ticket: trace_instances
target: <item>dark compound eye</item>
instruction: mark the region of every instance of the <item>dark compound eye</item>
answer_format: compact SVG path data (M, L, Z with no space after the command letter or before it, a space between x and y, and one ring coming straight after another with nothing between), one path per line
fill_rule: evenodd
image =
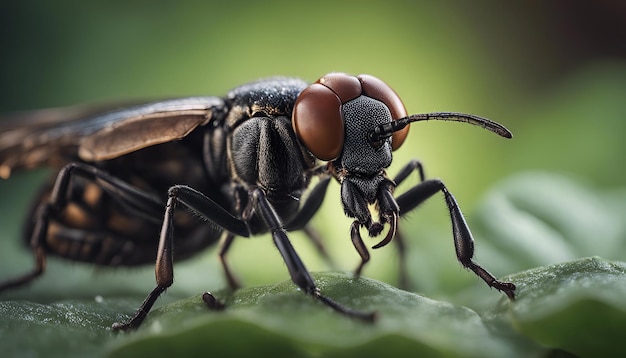
M343 73L332 73L326 75L308 87L299 95L294 107L292 123L295 133L308 150L317 158L328 161L336 159L341 153L344 139L344 123L341 112L342 104L354 99L362 94L382 102L388 107L394 120L407 116L405 107L399 97L391 88L378 78L368 75L351 76ZM408 133L409 125L392 135L392 150L398 149L404 141Z
M383 102L387 106L391 113L393 121L407 116L407 112L403 103L394 90L381 80L371 75L362 74L356 77L361 82L363 94L367 96ZM409 124L401 130L394 132L392 136L392 150L397 150L402 145L408 134L409 128Z

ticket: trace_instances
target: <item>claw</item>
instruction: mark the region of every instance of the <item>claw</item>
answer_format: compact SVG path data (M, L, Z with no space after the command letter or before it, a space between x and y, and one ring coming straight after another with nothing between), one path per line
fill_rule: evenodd
M380 242L371 248L376 249L377 249L382 247L388 244L393 238L394 237L397 230L397 226L398 214L394 212L391 217L390 224L390 228L385 238Z

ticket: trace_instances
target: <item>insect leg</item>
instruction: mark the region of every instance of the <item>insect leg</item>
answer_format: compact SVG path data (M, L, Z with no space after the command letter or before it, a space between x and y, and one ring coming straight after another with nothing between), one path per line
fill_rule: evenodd
M306 235L313 244L318 252L329 265L334 266L332 260L324 246L323 242L315 230L307 224L319 209L324 200L327 189L331 179L331 176L324 176L320 180L313 188L295 216L285 225L285 230L290 231L303 230Z
M111 176L99 169L83 163L70 163L61 169L58 174L49 199L47 202L41 204L37 210L34 219L34 229L31 236L30 244L36 260L35 268L29 273L15 279L0 284L0 291L29 283L40 275L45 269L46 258L44 245L48 229L49 217L55 213L59 213L66 207L68 199L68 190L73 176L80 176L92 180L100 185L105 190L125 204L128 208L149 218L158 220L163 205L157 200L117 178Z
M414 171L418 171L420 178L420 182L423 182L425 179L425 175L424 171L423 166L420 161L416 160L412 160L404 166L396 175L394 178L394 182L399 185Z
M305 227L318 210L323 202L331 178L330 176L322 178L311 191L306 199L294 217L289 222L285 224L285 230L290 231L300 230Z
M227 232L220 243L220 247L218 257L222 265L224 272L226 278L230 288L234 290L241 287L239 281L232 272L225 257L226 253L229 249L235 237L232 233Z
M410 288L410 283L407 265L406 252L406 244L404 236L401 231L398 230L394 239L398 252L399 282L399 287L406 289ZM393 180L399 186L412 172L417 171L421 182L425 181L425 175L423 166L419 160L412 160L404 166L396 175Z
M157 285L153 291L149 294L133 317L125 323L113 323L112 329L121 330L135 329L142 323L158 297L172 284L174 279L173 266L173 241L174 227L173 222L174 214L178 204L182 204L194 213L236 235L249 237L247 225L209 198L195 189L182 185L174 185L168 191L168 199L159 240L155 270L155 274Z
M35 212L34 223L34 229L30 241L30 246L33 252L35 259L35 266L30 272L16 278L7 281L0 284L0 292L10 289L25 285L29 283L41 275L45 271L46 263L46 251L44 245L49 219L50 213L54 205L50 202L47 202L40 205Z
M332 268L336 268L336 264L332 258L329 254L320 235L316 229L311 226L312 225L307 224L302 230L307 237L312 243L319 254L328 265Z
M54 210L59 210L67 204L67 197L66 195L72 176L80 176L95 182L104 190L121 202L128 209L139 215L151 220L160 220L162 213L163 203L159 200L153 197L120 179L112 176L104 171L93 166L81 163L70 163L61 169L55 182L51 195L50 204Z
M415 186L408 191L397 198L397 202L400 207L400 215L410 211L435 194L440 191L443 193L450 213L455 247L457 257L463 266L471 270L491 287L495 288L505 293L510 299L514 299L515 285L511 283L498 281L494 276L472 260L474 252L474 241L469 228L461 212L455 199L440 180L432 179L423 182Z
M46 264L46 254L42 242L42 236L33 237L30 244L35 258L35 266L32 271L16 278L0 283L0 292L27 284L29 283L38 277L44 272ZM39 221L35 224L38 226L45 225Z
M277 214L261 189L257 189L252 192L253 203L257 214L261 217L272 236L274 242L286 264L293 282L305 292L311 295L336 311L349 317L356 318L366 321L373 321L375 318L375 313L371 312L362 312L353 310L345 307L322 295L319 289L315 284L312 278L290 242Z

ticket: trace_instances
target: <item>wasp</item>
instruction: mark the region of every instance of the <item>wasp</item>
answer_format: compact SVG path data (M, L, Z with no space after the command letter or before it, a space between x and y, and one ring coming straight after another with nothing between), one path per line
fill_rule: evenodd
M479 126L506 138L513 137L504 126L482 117L460 113L433 113L408 115L401 98L383 81L370 75L354 76L342 73L329 73L312 84L296 78L270 78L239 86L223 97L194 97L159 101L84 117L82 112L45 112L0 122L0 176L7 177L16 170L46 166L58 169L58 174L41 191L33 208L24 237L35 258L35 268L22 276L0 283L0 292L29 283L43 273L48 255L105 266L132 266L155 262L156 287L148 295L134 316L127 321L113 324L113 329L124 330L139 327L156 300L174 281L173 261L192 255L213 244L220 242L219 256L229 285L235 289L239 284L226 262L226 253L235 238L269 233L284 261L294 284L304 292L343 315L369 321L374 319L375 313L351 309L323 295L290 242L288 232L305 229L323 201L329 183L333 178L341 185L340 196L345 214L354 220L350 228L350 239L362 259L354 274L359 275L370 256L360 231L380 240L373 248L382 248L398 235L398 218L439 192L443 193L450 215L457 260L491 286L514 299L515 284L500 281L473 260L474 239L454 197L441 180L424 178L422 165L417 159L405 165L393 179L385 173L392 162L392 153L400 148L406 139L411 123L430 120L459 121ZM394 189L413 172L419 172L421 181L400 195L394 197ZM219 304L211 294L205 293L203 298L210 306Z

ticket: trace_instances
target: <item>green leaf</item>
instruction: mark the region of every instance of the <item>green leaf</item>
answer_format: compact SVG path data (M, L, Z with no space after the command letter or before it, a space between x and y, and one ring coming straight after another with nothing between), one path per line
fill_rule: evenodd
M115 337L109 329L111 322L125 317L120 312L131 310L136 303L128 300L109 300L105 301L85 300L69 300L47 304L43 304L26 301L6 301L0 302L0 355L4 357L38 357L97 356L102 354L101 345Z
M378 312L379 318L373 325L341 316L316 301L296 290L294 285L288 281L272 286L243 289L226 299L227 308L226 312L197 314L206 309L198 296L168 306L152 315L144 329L147 338L137 338L119 350L130 355L159 352L162 347L174 345L182 352L193 352L198 349L213 350L225 354L242 349L257 352L266 345L268 336L272 346L290 354L306 355L371 356L386 353L394 356L411 355L475 356L512 356L515 352L506 341L491 333L476 312L446 303L434 301L418 295L400 290L386 284L366 278L354 279L349 275L338 273L326 273L314 275L323 293L355 309ZM191 346L181 346L176 343L182 335L190 339L190 334L198 337ZM261 337L264 339L246 338L244 348L232 341L244 336L237 333L240 329L244 332L250 332L245 337ZM223 340L223 330L234 332L234 338ZM386 341L396 342L398 346L390 346Z
M216 295L225 300L228 309L218 312L210 311L198 296L175 302L152 311L138 332L113 334L108 327L110 323L122 319L119 312L132 313L127 300L71 301L45 305L11 301L0 303L0 313L3 318L0 327L5 342L14 342L2 347L10 353L28 351L33 355L64 356L70 353L77 355L144 356L162 355L169 353L179 356L196 355L200 352L217 356L249 356L259 352L272 352L272 356L379 356L383 354L395 356L453 356L508 357L523 356L540 351L540 347L529 343L522 337L510 337L493 330L478 314L470 309L432 300L413 293L406 292L375 280L365 278L355 279L350 274L336 273L315 274L316 281L323 293L349 307L366 311L378 311L379 317L375 323L369 324L342 316L298 290L288 281L272 286L256 287L239 290L234 293L221 292Z
M508 308L512 324L523 334L548 347L556 347L581 356L626 356L626 346L622 343L626 328L626 263L610 261L593 257L530 270L510 277L518 286L518 300Z

